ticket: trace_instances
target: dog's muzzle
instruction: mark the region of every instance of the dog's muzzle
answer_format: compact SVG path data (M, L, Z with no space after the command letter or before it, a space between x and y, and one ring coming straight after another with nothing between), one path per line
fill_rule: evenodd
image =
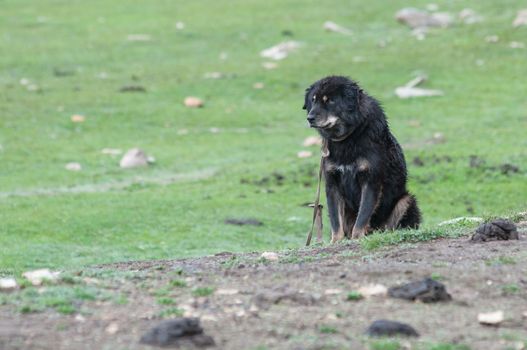
M309 115L308 113L307 120L308 122L310 127L314 127L316 126L315 124L316 116L310 113Z

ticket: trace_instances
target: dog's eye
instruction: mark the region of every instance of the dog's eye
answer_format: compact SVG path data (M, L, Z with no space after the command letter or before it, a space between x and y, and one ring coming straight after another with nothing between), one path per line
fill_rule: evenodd
M314 103L316 100L316 95L313 95L312 100Z
M334 102L334 101L325 95L324 95L322 99L324 103L329 104L333 104Z

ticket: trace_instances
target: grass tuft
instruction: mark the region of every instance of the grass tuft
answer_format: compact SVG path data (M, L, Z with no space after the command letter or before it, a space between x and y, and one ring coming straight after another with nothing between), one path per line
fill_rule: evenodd
M438 226L431 228L425 228L417 230L400 230L388 232L376 232L361 239L360 244L362 248L368 251L377 249L384 246L401 244L402 243L413 243L438 239L443 238L455 238L463 236L469 232L466 226L456 226L453 227L449 226Z

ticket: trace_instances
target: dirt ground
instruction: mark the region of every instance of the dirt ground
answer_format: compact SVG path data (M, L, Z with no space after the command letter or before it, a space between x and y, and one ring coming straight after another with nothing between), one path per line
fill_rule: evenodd
M79 276L87 276L84 281L127 296L126 305L105 300L83 302L80 313L65 316L51 309L40 313L21 314L11 305L0 306L0 349L152 349L139 343L140 336L163 319L171 318L170 311L200 317L205 333L214 338L217 349L371 349L374 341L363 334L371 322L378 319L399 320L411 325L422 335L416 339L399 339L402 348L433 349L438 343L463 344L472 349L521 349L527 337L527 221L519 224L520 240L480 243L470 243L467 237L391 247L370 253L362 251L354 242L334 246L279 253L280 261L264 262L258 253L236 255L226 252L214 256L183 260L132 262L102 266L90 269L90 273L79 272ZM389 287L429 276L445 284L453 299L448 302L427 304L390 298L386 296L374 296L357 300L346 300L349 293L369 284L380 284ZM505 319L499 326L487 326L477 323L478 312L504 311ZM114 274L109 277L96 272L113 270Z

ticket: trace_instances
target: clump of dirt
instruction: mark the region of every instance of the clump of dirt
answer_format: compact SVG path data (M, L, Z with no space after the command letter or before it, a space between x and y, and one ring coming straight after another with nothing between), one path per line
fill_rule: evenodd
M198 318L177 318L170 320L164 321L152 328L143 335L140 340L140 343L154 346L165 347L179 347L191 345L198 347L207 347L215 344L213 338L204 334L203 329Z
M316 178L317 171L316 167L307 164L298 167L296 170L291 171L286 174L275 171L267 175L256 178L251 178L245 177L240 180L240 184L248 184L268 188L272 186L280 187L286 184L301 184L305 187L309 187L313 185Z
M408 283L401 286L393 287L388 290L388 295L394 298L399 298L413 301L418 300L425 303L429 303L443 301L448 301L452 299L451 295L446 291L446 287L442 283L426 277L425 279Z
M146 93L146 89L144 86L140 85L123 85L119 90L119 92L125 93L129 92L142 93Z
M508 175L518 173L520 172L520 168L514 164L508 163L504 163L499 165L487 166L485 159L475 155L469 155L469 167L472 168L494 172L498 172L504 175Z
M247 226L245 225L254 226L263 226L263 222L259 220L252 218L228 218L224 220L225 225L226 224L240 226Z
M412 160L412 164L419 167L423 167L429 161L434 164L449 163L453 162L452 161L452 157L448 155L438 156L434 154L425 161L425 159L419 156L414 157Z
M417 337L419 336L418 332L411 326L407 324L400 322L388 320L376 320L370 325L366 331L367 335L375 337L379 337L402 336Z
M471 238L471 241L478 242L482 242L498 240L518 240L519 236L516 225L509 220L505 219L497 219L487 223L481 224Z
M307 306L313 305L317 302L319 298L309 293L302 292L292 289L284 287L268 291L268 290L257 293L253 299L254 304L261 308L268 309L273 304L278 304L286 301L297 304Z

